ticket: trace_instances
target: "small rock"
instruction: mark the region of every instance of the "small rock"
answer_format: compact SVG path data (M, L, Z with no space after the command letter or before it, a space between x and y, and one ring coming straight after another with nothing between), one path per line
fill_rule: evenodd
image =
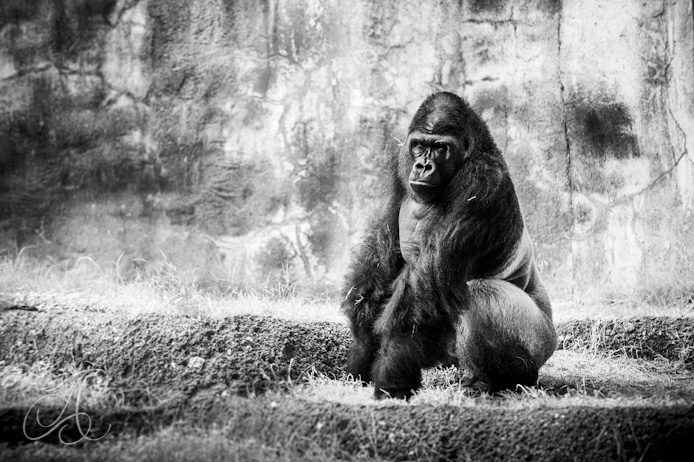
M630 322L626 322L624 325L624 328L627 333L630 333L635 331L635 329L636 329L634 324Z
M205 362L203 358L195 356L196 357L191 357L188 362L187 365L188 368L193 368L197 369L202 368Z

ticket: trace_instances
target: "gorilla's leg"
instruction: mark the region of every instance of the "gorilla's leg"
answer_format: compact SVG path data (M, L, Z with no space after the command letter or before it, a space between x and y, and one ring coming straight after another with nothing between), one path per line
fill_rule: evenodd
M420 341L404 336L393 336L384 340L373 368L373 374L375 389L375 397L379 399L389 396L395 398L403 398L407 399L422 385L421 364L423 360L423 347Z
M553 352L556 346L556 333L551 319L541 311L529 295L514 285L502 280L492 279L488 280L473 280L468 283L470 291L470 308L462 313L457 329L456 348L461 364L471 371L475 378L486 383L490 391L513 388L518 384L525 385L534 385L537 381L539 369Z
M359 379L365 384L372 380L371 372L376 354L379 348L378 343L374 338L369 339L355 339L348 352L347 359L347 373L352 375L355 380Z
M416 279L412 266L407 265L393 284L393 294L374 324L374 330L380 340L380 346L371 372L375 387L375 397L379 399L388 396L408 399L421 385L421 369L433 366L450 358L450 347L455 341L455 321L446 311L437 311L431 301L425 303L415 295Z
M388 396L395 398L402 398L409 399L416 390L420 388L422 377L421 370L436 365L449 357L449 346L452 342L452 335L447 335L447 329L443 327L419 331L403 332L385 337L383 341L373 368L373 377L375 388L375 397L379 399Z

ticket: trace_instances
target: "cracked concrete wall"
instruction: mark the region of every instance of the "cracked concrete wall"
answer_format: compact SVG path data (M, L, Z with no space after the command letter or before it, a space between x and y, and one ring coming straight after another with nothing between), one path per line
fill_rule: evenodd
M98 261L118 261L124 274L136 275L139 258L154 262L162 251L181 270L200 268L237 280L263 280L269 274L338 285L350 252L381 197L380 187L386 157L394 154L416 107L431 92L444 89L465 96L488 123L511 168L543 274L556 300L682 295L694 285L694 145L694 25L691 1L636 2L632 0L447 2L349 2L305 0L234 1L222 0L9 0L0 5L0 204L2 241L25 245L39 239L64 259L88 253Z

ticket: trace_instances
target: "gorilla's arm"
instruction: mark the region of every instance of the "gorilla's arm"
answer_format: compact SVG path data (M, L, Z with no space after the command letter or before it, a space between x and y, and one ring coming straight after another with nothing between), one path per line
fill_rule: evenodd
M380 342L374 331L374 323L383 310L385 304L392 294L392 285L405 264L399 249L398 226L398 212L400 199L396 191L391 196L388 204L368 229L363 241L357 252L347 273L342 305L342 309L349 319L354 341L348 355L347 372L355 378L359 377L366 382L371 381L371 367Z

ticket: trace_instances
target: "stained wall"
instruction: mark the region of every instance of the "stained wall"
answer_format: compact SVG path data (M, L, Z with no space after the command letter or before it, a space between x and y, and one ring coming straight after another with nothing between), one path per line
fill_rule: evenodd
M306 0L235 1L225 0L7 0L0 7L0 241L6 250L39 243L52 258L71 260L87 254L99 262L116 262L125 276L137 273L140 262L166 259L184 271L255 283L270 276L338 285L353 248L382 197L384 167L405 135L408 121L426 94L443 89L466 97L487 122L511 169L542 272L555 300L574 300L682 296L694 286L694 29L691 2L581 1L350 2Z

